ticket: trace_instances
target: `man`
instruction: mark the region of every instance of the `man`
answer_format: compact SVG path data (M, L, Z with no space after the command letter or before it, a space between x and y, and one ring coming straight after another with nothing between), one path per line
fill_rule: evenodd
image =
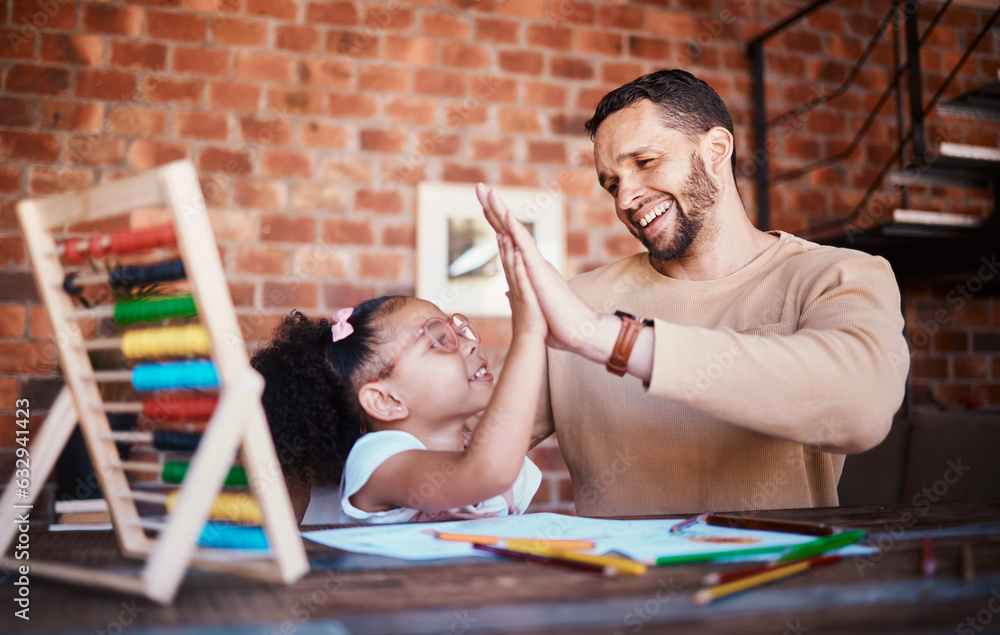
M750 223L735 183L733 123L723 101L706 83L681 70L664 70L641 77L605 96L589 122L599 183L613 198L618 219L649 250L573 278L569 286L540 255L523 226L507 214L496 193L477 187L485 213L498 233L511 235L522 252L549 323L548 387L535 432L536 443L555 431L572 478L576 508L581 515L628 515L837 505L836 489L846 454L870 449L884 438L902 398L909 363L897 286L887 261L858 252L816 245L782 232L760 232Z

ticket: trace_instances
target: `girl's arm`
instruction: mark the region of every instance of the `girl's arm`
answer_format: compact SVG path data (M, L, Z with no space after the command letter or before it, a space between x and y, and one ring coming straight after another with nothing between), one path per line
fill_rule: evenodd
M289 475L285 475L284 478L295 515L298 523L302 522L311 499L311 485L303 481L298 475L293 473Z
M430 510L445 509L478 503L502 493L515 482L528 450L543 373L547 325L527 275L524 260L509 236L498 236L501 257L510 290L508 294L512 311L513 338L505 366L489 403L481 417L465 452L425 451L421 450L401 452L382 463L359 493L365 501L387 501L386 509L394 505Z
M530 443L545 366L545 340L549 329L528 276L522 252L518 250L510 236L499 236L502 258L510 289L508 294L512 309L513 337L504 368L488 406L480 418L466 453L466 460L477 464L472 469L483 469L499 478L499 494L512 484L517 477Z

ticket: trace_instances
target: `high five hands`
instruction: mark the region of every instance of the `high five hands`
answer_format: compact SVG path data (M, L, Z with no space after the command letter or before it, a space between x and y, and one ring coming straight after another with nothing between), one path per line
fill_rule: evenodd
M480 183L476 187L476 194L483 207L485 217L500 237L509 237L516 249L522 254L528 276L549 326L547 345L554 348L573 351L593 359L599 359L607 345L601 346L601 333L609 332L607 321L612 320L615 324L610 330L617 332L618 317L602 315L592 309L575 294L553 265L542 256L529 231L508 209L496 191Z

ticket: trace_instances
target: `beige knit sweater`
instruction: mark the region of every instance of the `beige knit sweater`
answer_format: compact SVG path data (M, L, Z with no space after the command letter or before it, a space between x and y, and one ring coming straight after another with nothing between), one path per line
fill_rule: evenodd
M548 350L548 380L535 429L535 442L554 432L570 470L577 513L584 515L625 515L829 506L839 504L836 489L846 454L867 449L882 441L902 400L909 363L897 284L886 260L855 251L822 246L776 231L779 241L742 270L717 281L690 281L667 278L653 269L645 252L573 278L571 287L596 310L608 314L617 309L655 320L655 359L649 387L633 376L618 378L598 365L572 353Z

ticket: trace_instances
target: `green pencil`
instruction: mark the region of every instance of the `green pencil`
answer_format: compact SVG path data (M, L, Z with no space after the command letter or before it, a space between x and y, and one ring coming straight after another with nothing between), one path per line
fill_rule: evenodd
M724 558L771 553L780 553L789 547L785 546L767 546L765 547L757 547L742 549L692 554L666 556L655 558L655 565L659 566L681 564L698 563L712 560L720 558Z
M730 558L771 553L777 555L775 561L780 562L796 559L809 557L855 543L861 539L865 534L861 529L822 537L802 544L791 546L770 546L705 553L667 556L656 558L654 562L656 566L698 563L724 558Z
M819 538L809 542L789 547L778 557L777 562L785 562L802 558L809 558L825 552L847 546L856 543L864 537L866 532L862 530L853 530Z

